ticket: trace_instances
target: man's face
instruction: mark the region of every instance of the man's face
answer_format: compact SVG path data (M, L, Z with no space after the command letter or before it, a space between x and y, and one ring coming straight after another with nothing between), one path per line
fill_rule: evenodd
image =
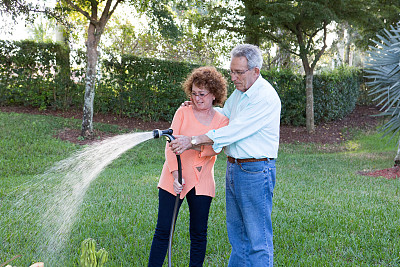
M247 58L245 57L233 57L230 64L231 78L232 81L235 85L237 90L244 92L251 87L258 77L260 72L258 68L254 68L250 70L248 69Z

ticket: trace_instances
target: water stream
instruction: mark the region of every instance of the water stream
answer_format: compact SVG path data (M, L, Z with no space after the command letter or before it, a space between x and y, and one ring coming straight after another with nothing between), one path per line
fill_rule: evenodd
M116 136L88 146L76 152L72 156L57 163L47 171L35 179L35 184L24 185L25 189L12 205L11 210L16 210L28 219L31 218L39 218L41 224L36 233L29 233L29 238L36 238L40 239L38 246L34 248L33 254L41 255L39 257L46 261L46 266L53 266L70 237L71 229L75 221L86 192L89 186L104 169L108 165L128 150L141 143L153 138L153 132L135 132ZM43 195L33 200L33 195L37 196Z

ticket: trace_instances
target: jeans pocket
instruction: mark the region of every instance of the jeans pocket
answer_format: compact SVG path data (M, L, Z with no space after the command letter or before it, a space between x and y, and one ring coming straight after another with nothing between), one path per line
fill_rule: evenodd
M249 173L258 174L256 173L261 173L264 171L265 167L265 166L263 163L259 162L246 162L242 163L238 163L242 171Z

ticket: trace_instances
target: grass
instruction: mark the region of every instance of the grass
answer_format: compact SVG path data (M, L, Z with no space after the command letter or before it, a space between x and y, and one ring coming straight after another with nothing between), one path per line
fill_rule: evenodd
M392 166L396 147L395 141L382 140L379 133L361 133L353 140L341 145L343 149L323 149L319 146L310 144L281 145L277 167L277 182L274 193L273 223L274 227L275 266L400 266L400 209L400 179L392 180L358 175L358 171L388 168ZM109 253L108 266L146 266L157 216L158 199L156 187L164 159L165 139L148 141L137 146L124 154L105 169L89 188L70 236L58 266L78 266L81 241L89 237L95 238L99 248L104 247ZM25 213L16 208L14 199L19 201L29 183L58 161L70 156L79 146L53 138L53 134L66 127L78 129L81 121L54 117L0 112L0 264L18 254L23 255L12 262L12 266L26 266L41 259L35 256L33 247L38 245L32 235L41 226L40 213L34 218L27 218ZM215 168L217 191L211 207L208 243L205 266L227 266L230 250L225 225L224 176L226 163L222 155L218 158ZM184 203L179 214L174 238L173 261L178 266L188 266L189 251L188 214L187 203ZM118 131L117 127L95 124L95 128L109 131ZM37 196L29 196L24 205L28 206Z

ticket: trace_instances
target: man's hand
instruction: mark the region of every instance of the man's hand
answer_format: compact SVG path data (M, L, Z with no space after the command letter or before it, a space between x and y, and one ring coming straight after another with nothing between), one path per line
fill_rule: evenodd
M170 145L172 151L176 154L181 154L188 149L190 149L192 146L191 141L191 137L180 135L176 135L175 137L176 139L171 141L169 145Z
M180 105L183 106L188 106L192 105L192 101L185 101Z

